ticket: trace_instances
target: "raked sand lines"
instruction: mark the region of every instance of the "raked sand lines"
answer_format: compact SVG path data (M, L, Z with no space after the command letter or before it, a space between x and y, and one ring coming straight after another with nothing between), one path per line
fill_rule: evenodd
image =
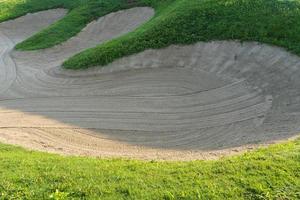
M300 128L300 59L279 48L261 44L218 41L207 43L199 43L188 46L172 46L159 50L150 50L118 60L103 68L94 68L82 71L63 70L60 66L63 61L76 53L131 31L152 17L154 13L151 8L135 8L109 14L90 24L79 34L63 44L45 50L29 52L14 51L12 46L59 19L65 14L65 10L60 9L36 13L0 24L0 67L1 71L0 102L0 140L9 143L17 144L30 148L68 154L100 156L123 156L150 159L178 159L185 160L207 158L213 158L247 148L256 144L284 139L296 135Z

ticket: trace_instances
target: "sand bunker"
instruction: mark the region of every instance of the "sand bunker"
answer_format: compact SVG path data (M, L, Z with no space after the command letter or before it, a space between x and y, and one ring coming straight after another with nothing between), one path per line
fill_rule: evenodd
M64 70L60 66L65 59L83 50L133 30L153 16L154 12L149 8L135 8L110 14L88 25L81 33L62 44L46 50L29 52L20 52L12 50L15 44L25 39L39 30L59 19L65 14L65 10L59 9L32 14L0 24L0 141L24 146L29 148L67 154L102 156L123 156L148 159L179 159L183 160L213 158L271 141L286 139L296 135L300 130L300 58L281 49L256 43L222 42L199 43L188 46L173 46L159 50L150 50L125 58L120 59L106 67L77 71Z

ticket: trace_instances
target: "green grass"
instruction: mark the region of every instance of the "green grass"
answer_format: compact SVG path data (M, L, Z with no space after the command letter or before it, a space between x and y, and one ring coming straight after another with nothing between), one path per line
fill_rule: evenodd
M128 4L126 0L53 0L5 0L4 2L0 2L0 22L18 17L30 12L35 12L55 8L65 8L69 10L68 14L62 19L21 43L15 46L17 50L34 50L52 47L67 40L78 33L90 22L109 13L138 5L138 3L132 3Z
M28 151L21 148L0 144L0 199L128 199L206 199L300 199L300 139L286 144L275 145L239 156L215 161L169 162L142 161L118 159L100 159L73 157L66 157L44 153Z
M41 1L35 0L0 0L0 22L1 22L21 16L26 14L29 12L36 12L42 10L46 10L48 9L61 7L71 9L73 8L81 2L84 2L81 0L45 0Z
M126 56L143 51L150 48L160 48L168 46L172 44L191 44L199 41L228 40L255 41L281 46L295 53L300 54L300 5L298 0L294 1L272 0L177 0L170 1L168 5L157 14L154 19L149 22L135 31L124 36L78 54L64 63L65 68L74 69L105 65L121 57ZM156 0L148 0L148 5L155 7L157 9L161 7L154 4Z
M162 48L174 44L191 44L200 41L225 40L256 41L281 46L294 53L300 55L300 4L299 0L290 1L288 0L136 0L128 4L126 0L46 0L42 1L38 0L6 0L0 3L0 21L2 21L20 16L28 12L53 8L62 7L71 10L66 17L25 41L15 47L20 50L33 50L51 47L64 41L75 35L89 22L99 17L111 12L135 6L148 6L153 7L156 11L155 17L135 31L78 54L68 60L63 64L65 68L76 69L87 68L93 66L103 66L121 57L127 56L151 48Z

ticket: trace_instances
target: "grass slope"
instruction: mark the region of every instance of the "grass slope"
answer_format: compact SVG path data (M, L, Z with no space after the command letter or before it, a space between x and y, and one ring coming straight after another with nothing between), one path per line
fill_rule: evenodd
M45 29L21 43L16 46L16 49L23 50L34 50L52 47L67 40L78 33L90 22L109 13L138 5L134 3L127 3L127 0L54 0L5 0L4 2L0 2L0 22L18 17L30 12L34 12L54 8L65 8L69 10L69 13L64 18Z
M21 148L0 144L0 199L236 199L300 199L300 140L284 144L276 145L240 156L214 161L170 162L150 162L115 159L111 160L73 157L64 157L50 154L27 151Z
M25 41L15 47L20 50L33 50L51 47L65 41L79 32L89 22L108 13L122 9L137 6L148 6L153 7L156 11L155 17L135 31L88 50L82 52L69 59L63 64L65 68L75 69L86 68L93 66L103 66L121 57L130 55L151 48L162 48L172 44L191 44L199 41L226 40L256 41L275 45L283 47L297 54L300 54L300 4L299 0L290 1L284 0L108 0L18 0L5 0L0 3L0 22L9 19L31 12L53 8L62 7L70 10L66 17Z
M30 12L36 12L41 10L45 10L55 8L61 7L69 9L72 9L76 7L76 5L79 5L79 1L83 3L83 0L45 0L41 1L37 0L0 0L0 22L7 21L5 20L13 19L26 14Z
M281 46L300 55L300 5L298 0L293 1L271 0L176 0L169 2L167 7L157 14L154 19L149 22L135 31L124 36L78 54L64 63L65 68L75 69L107 64L118 58L140 52L146 49L153 48L160 48L165 47L171 44L190 44L198 41L227 40L256 41ZM155 4L156 0L144 0L145 4L159 9L160 7Z

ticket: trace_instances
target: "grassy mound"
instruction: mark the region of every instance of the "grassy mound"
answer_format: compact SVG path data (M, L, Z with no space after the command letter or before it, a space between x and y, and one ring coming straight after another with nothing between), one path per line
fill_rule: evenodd
M180 0L170 1L166 4L155 4L156 0L149 0L145 3L159 11L153 19L135 31L124 36L78 54L64 63L64 67L73 69L84 68L108 64L118 58L140 52L146 49L153 48L161 48L173 44L190 44L198 41L227 40L256 41L281 46L300 55L300 1L265 0Z
M36 0L5 0L4 2L0 2L0 22L18 17L30 12L36 12L38 11L56 8L64 8L69 10L69 13L62 19L16 46L16 49L21 50L34 50L52 47L67 40L78 33L90 22L109 13L134 6L138 6L138 3L128 3L127 0L108 0L110 1L102 0L42 0L44 1Z
M114 159L113 160L72 157L64 157L50 154L27 151L23 149L6 145L0 144L0 199L7 199L11 198L18 199L300 199L300 140L285 144L276 145L237 157L222 159L218 161L172 162L150 162Z
M154 18L133 32L78 54L66 61L63 65L67 68L74 69L85 68L93 66L103 66L121 57L130 55L151 48L161 48L173 44L191 44L199 41L226 40L256 41L264 43L272 44L283 47L297 54L300 54L300 11L300 4L299 0L290 1L274 0L112 0L108 1L102 0L28 0L24 2L23 0L6 0L0 4L0 21L11 19L29 12L61 7L71 10L66 17L44 30L16 46L18 50L33 50L51 47L64 41L77 34L89 22L108 13L122 9L138 6L148 6L152 7L156 10L156 14Z

